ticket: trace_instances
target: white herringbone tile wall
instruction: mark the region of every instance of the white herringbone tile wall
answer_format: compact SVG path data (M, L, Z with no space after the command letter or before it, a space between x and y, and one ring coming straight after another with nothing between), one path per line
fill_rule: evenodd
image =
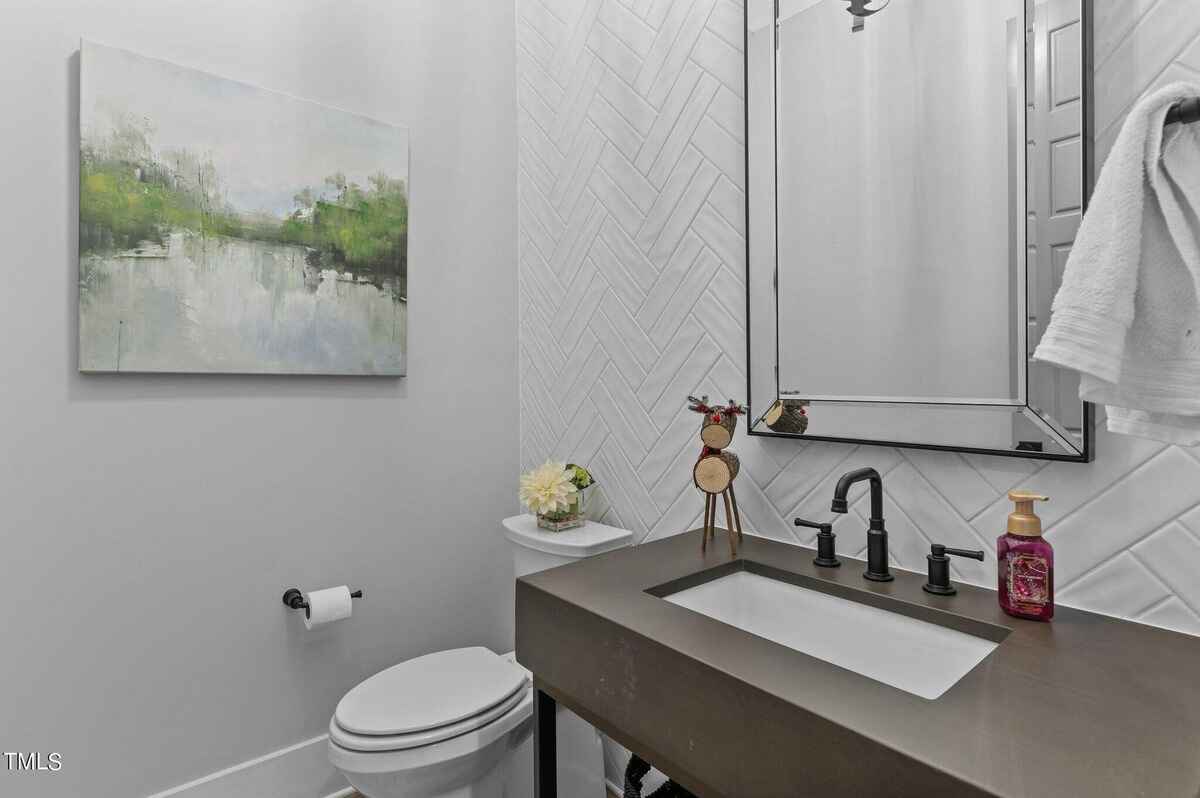
M638 542L675 534L697 525L703 503L689 481L697 446L697 419L684 408L688 393L745 398L742 0L518 0L521 443L525 468L552 456L589 464L600 480L605 521L632 529ZM931 541L986 549L986 564L955 562L955 577L983 585L994 584L994 539L1004 529L1008 488L1032 486L1053 496L1044 513L1056 552L1061 602L1200 635L1200 452L1100 433L1096 463L1080 465L754 438L740 434L735 446L744 466L737 488L748 528L768 537L809 544L812 537L794 531L793 516L827 519L833 480L852 467L869 464L884 472L892 552L899 566L920 571ZM1200 14L1193 0L1096 0L1096 109L1099 155L1106 154L1132 101L1151 87L1182 76L1200 80ZM865 525L861 496L852 516L839 522L844 547Z

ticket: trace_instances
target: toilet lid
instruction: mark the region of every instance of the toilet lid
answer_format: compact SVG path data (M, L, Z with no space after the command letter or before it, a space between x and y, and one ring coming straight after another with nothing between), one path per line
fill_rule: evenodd
M400 735L364 735L351 733L343 729L334 718L330 720L329 733L331 741L341 748L359 752L394 752L429 746L470 733L494 723L509 713L524 708L527 717L531 708L530 689L527 685L502 702L478 715L453 723L420 732Z
M527 671L481 646L437 652L400 663L367 679L346 694L336 708L334 719L343 730L360 735L399 735L416 733L455 723L479 715L510 698L526 685Z

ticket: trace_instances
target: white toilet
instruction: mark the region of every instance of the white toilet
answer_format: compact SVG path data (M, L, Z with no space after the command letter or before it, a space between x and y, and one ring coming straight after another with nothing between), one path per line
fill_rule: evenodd
M332 762L366 798L532 798L532 687L530 674L516 662L512 654L498 655L480 646L436 652L403 662L366 679L343 697L329 723L329 755ZM516 577L630 545L631 532L590 522L581 528L555 533L538 530L533 516L516 516L502 522L513 548ZM603 756L598 733L571 712L560 708L557 725L558 793L571 798L604 798Z

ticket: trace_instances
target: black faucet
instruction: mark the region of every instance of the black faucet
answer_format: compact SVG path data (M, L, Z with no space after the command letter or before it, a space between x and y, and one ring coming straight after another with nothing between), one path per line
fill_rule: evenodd
M883 515L883 497L882 478L876 470L868 467L855 470L844 474L837 483L831 509L835 513L844 514L848 512L847 493L855 483L865 480L870 480L871 511L868 533L868 566L863 577L871 581L884 582L892 581L895 577L889 572L887 537Z

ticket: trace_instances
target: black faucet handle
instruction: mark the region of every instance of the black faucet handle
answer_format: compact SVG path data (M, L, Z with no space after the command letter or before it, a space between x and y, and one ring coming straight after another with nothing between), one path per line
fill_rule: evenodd
M832 533L832 524L809 521L801 518L794 518L794 526L816 529L823 533Z
M970 550L947 547L945 545L936 543L931 545L931 557L942 557L949 555L973 559L980 561L985 560L985 552L981 550Z
M800 518L794 518L794 526L817 529L817 555L812 562L819 567L828 568L838 567L842 564L836 555L836 536L832 531L832 524L808 521Z
M950 581L949 562L949 555L968 558L980 561L985 560L985 552L981 550L971 550L952 548L941 544L933 543L927 557L928 565L928 577L927 582L922 588L927 592L937 595L954 595L957 591Z

